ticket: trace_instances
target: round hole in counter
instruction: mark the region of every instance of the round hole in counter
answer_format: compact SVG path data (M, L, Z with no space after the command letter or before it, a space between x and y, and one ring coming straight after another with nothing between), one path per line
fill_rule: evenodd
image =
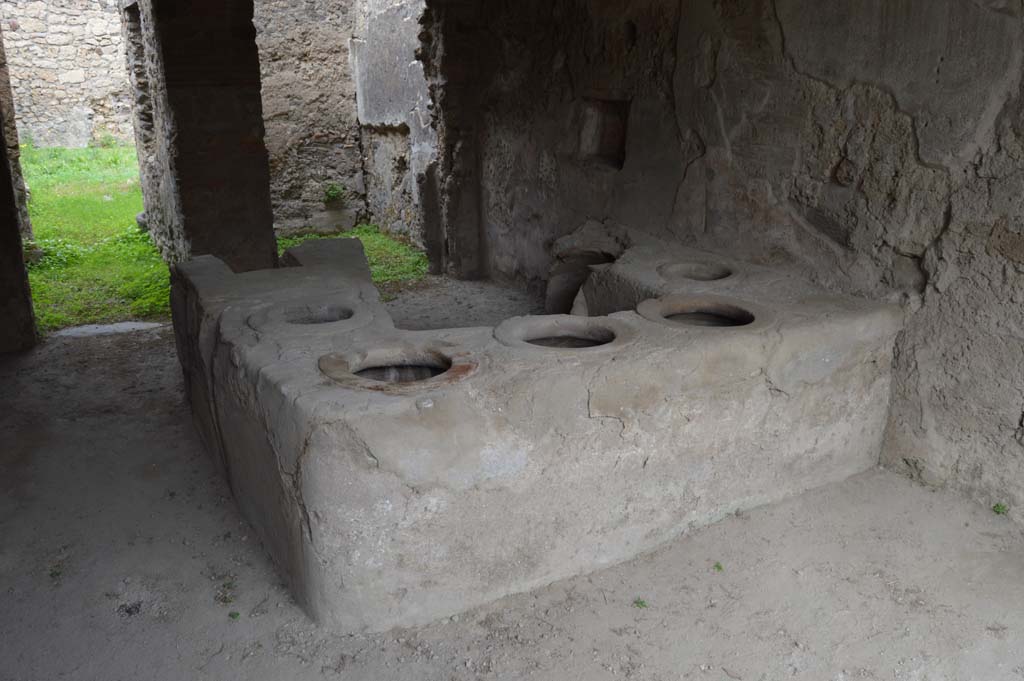
M312 325L325 324L348 320L354 316L353 310L339 305L307 305L288 308L285 313L285 319L289 324L302 325Z
M718 281L730 277L734 273L731 269L721 264L701 262L681 262L663 265L657 269L659 274L667 280Z
M362 378L378 382L395 384L412 383L428 380L444 374L450 370L452 366L451 359L437 352L425 352L408 355L396 354L390 357L380 358L375 361L367 361L364 366L353 367L352 373Z
M526 342L532 345L548 348L569 349L579 349L596 347L608 344L615 340L615 335L611 330L600 328L593 328L590 333L582 334L578 333L562 335L552 335L525 339Z
M479 364L462 350L453 354L433 346L397 344L396 345L355 348L321 356L318 362L319 369L327 377L337 383L350 389L382 391L391 394L411 394L419 390L428 390L462 380L473 374Z
M389 365L367 368L356 372L357 376L371 380L387 383L411 383L431 379L446 372L448 368L420 364L422 365Z
M669 321L680 325L710 327L737 327L752 324L755 320L755 316L750 312L738 306L723 303L698 301L691 304L681 304L667 310L663 317Z
M553 347L572 348L595 347L599 345L606 345L615 339L613 333L610 338L605 339L595 338L584 338L580 336L546 336L543 338L531 338L525 342L531 345L539 345L542 347Z
M674 294L660 298L644 300L637 307L637 313L646 320L671 327L680 328L748 328L752 330L762 329L774 323L777 316L773 310L754 301L707 295L684 295Z
M504 345L521 348L532 348L538 351L557 352L587 351L620 348L635 338L635 328L621 319L605 317L589 317L569 315L540 315L536 316L510 318L497 327L494 333L496 339Z

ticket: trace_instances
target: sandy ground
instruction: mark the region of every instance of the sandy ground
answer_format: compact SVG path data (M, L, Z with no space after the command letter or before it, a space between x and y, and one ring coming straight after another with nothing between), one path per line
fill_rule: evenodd
M28 355L0 360L0 678L4 681L194 679L297 680L301 679L396 680L536 679L558 681L620 679L737 681L865 679L931 681L1024 679L1024 533L1010 521L948 493L931 491L881 470L713 526L627 564L514 597L432 626L371 636L343 636L319 629L292 603L197 441L182 396L171 333L167 328L116 335L54 339Z

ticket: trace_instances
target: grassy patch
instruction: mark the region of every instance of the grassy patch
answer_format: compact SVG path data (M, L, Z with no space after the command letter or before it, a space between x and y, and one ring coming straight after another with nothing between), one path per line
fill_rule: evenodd
M429 265L426 255L414 247L381 232L376 226L362 225L341 234L329 236L309 235L278 239L279 254L306 241L327 238L358 238L363 244L370 267L374 283L383 284L409 283L420 280L427 274Z
M82 149L40 149L28 146L22 148L22 166L32 194L29 206L35 237L35 245L40 253L28 268L39 329L45 333L69 326L114 322L132 319L162 319L169 316L169 270L146 234L139 231L134 218L143 208L135 149L123 146L105 146ZM359 238L364 245L376 284L393 284L421 280L428 270L426 256L415 248L381 233L375 226L361 226L338 236ZM315 235L279 239L280 252L309 239L332 237Z
M22 166L31 191L29 207L40 258L28 266L38 324L43 333L74 325L167 317L169 310L169 273L148 236L139 232L134 218L143 208L134 148L122 146L80 149L26 147L22 148Z

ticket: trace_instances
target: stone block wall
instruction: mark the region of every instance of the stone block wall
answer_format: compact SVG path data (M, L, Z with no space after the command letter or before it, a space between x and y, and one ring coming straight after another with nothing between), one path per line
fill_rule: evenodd
M349 43L356 27L358 3L347 0L314 0L298 3L288 0L255 0L255 20L261 67L263 105L271 173L271 187L276 230L283 232L312 230L332 231L351 227L365 216L365 194L360 133L356 109L356 93L350 67Z
M130 88L126 71L118 0L1 0L0 7L19 128L23 142L30 141L39 146L81 147L111 138L127 143L133 139Z
M552 263L551 243L588 219L609 220L675 241L729 253L746 260L792 267L830 288L903 304L907 326L898 343L885 462L931 484L954 486L986 502L1024 506L1024 202L1018 189L1024 176L1024 20L1019 2L940 0L683 0L496 0L486 3L428 0L426 63L440 135L437 225L449 270L542 284ZM593 146L596 115L602 130L614 130L625 111L625 132L618 151Z

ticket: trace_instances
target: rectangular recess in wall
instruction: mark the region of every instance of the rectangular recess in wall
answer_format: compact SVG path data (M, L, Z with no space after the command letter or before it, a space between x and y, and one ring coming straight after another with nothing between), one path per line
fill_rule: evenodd
M623 99L608 99L586 98L583 102L583 107L580 126L579 147L581 159L599 163L620 170L625 163L628 123L631 100Z

